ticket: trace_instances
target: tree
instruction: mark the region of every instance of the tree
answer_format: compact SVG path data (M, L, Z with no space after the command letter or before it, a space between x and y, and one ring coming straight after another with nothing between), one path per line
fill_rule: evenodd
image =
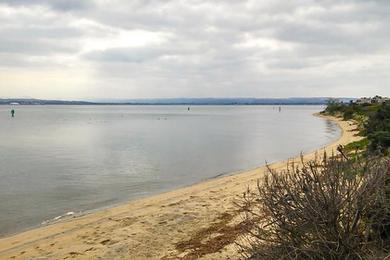
M384 102L379 108L376 112L371 114L365 126L367 136L370 142L370 150L377 150L382 152L386 152L390 146L390 102Z

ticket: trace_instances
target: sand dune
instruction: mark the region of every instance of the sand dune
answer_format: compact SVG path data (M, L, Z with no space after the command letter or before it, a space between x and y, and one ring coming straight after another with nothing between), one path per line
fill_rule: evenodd
M256 184L256 180L267 170L264 166L259 168L242 172L229 176L218 178L155 196L130 202L122 205L69 219L28 231L12 236L0 239L0 259L160 259L192 259L196 258L213 259L238 259L238 254L233 242L239 234L241 225L239 213L234 205L234 201L238 198L247 187ZM338 144L345 144L360 139L354 135L356 126L350 123L333 118L342 128L342 136L335 142L317 150L321 154L324 150L328 152L335 151ZM287 160L269 165L275 169L284 169ZM306 161L314 158L315 152L303 156ZM299 160L299 156L290 160Z

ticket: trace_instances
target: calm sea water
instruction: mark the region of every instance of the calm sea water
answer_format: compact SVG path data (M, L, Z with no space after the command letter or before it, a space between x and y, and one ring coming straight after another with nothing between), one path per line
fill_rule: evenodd
M189 112L185 106L16 106L16 118L10 118L10 106L0 106L0 234L4 235L38 225L44 221L71 211L76 212L94 209L184 186L222 174L263 165L266 161L271 162L309 151L337 139L340 134L340 130L335 123L311 115L323 108L319 106L283 106L281 113L275 106L193 106Z

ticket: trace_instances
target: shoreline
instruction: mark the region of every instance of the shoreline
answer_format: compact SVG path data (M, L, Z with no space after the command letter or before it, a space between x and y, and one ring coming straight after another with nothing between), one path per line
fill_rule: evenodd
M174 190L101 209L88 212L74 218L70 218L9 236L0 239L0 258L22 259L40 257L51 259L77 258L86 259L101 257L106 258L126 258L139 259L154 258L175 259L184 257L191 259L191 248L181 248L177 246L182 242L188 242L193 240L193 236L215 224L220 224L222 216L230 215L228 226L234 226L238 216L233 203L236 198L249 186L255 185L257 180L266 170L266 165L252 169L225 174ZM304 161L312 160L318 153L336 151L336 147L359 139L352 131L355 127L348 122L334 118L317 114L317 116L336 121L341 129L341 135L337 140L304 155ZM196 256L214 259L238 256L232 243L226 244L215 252L204 252ZM283 169L288 162L299 160L300 156L272 163L267 166L273 169ZM210 233L206 239L212 242L212 236L219 232Z

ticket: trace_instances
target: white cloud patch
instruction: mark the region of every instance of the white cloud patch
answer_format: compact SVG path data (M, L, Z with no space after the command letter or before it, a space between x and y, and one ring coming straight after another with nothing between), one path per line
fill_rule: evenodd
M389 96L390 42L390 2L377 0L322 0L270 1L256 0L234 1L218 0L214 1L196 0L134 0L130 1L116 0L75 1L63 0L0 0L0 96L31 96L53 98L148 97L211 96L219 97L226 96L282 97L291 96L354 96L380 94Z

